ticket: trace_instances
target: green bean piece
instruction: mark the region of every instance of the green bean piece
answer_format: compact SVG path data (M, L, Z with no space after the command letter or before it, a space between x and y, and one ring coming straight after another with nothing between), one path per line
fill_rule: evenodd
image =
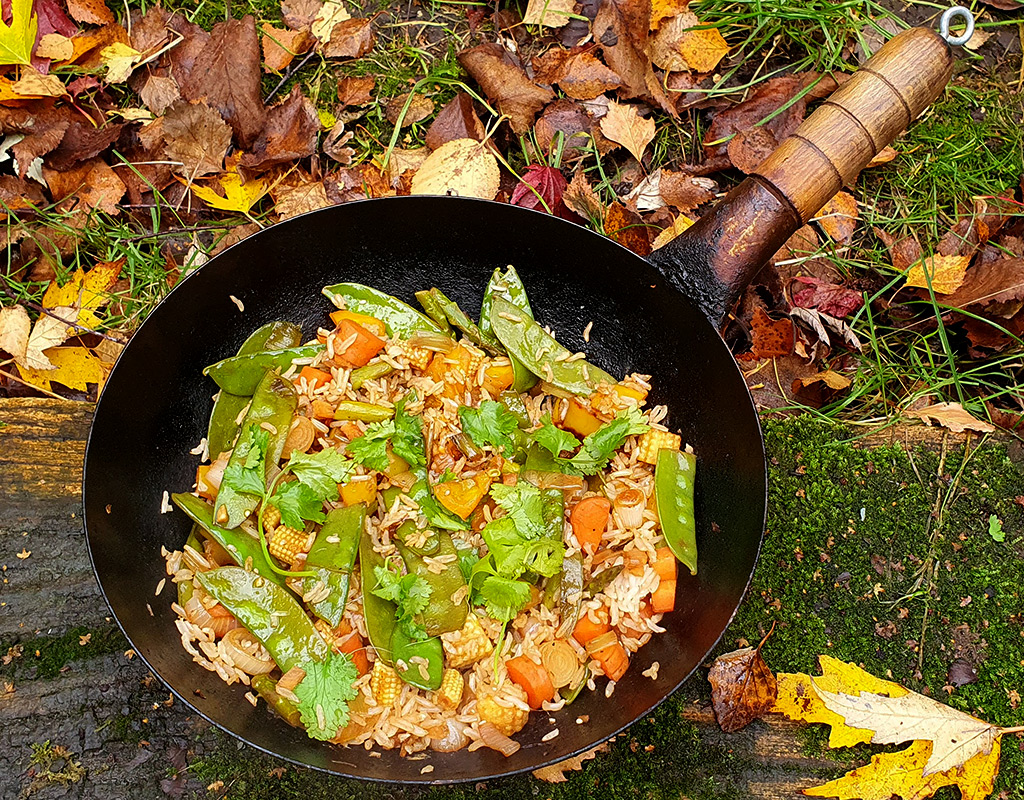
M383 321L390 336L405 339L418 330L433 333L444 333L441 327L432 320L405 303L392 296L378 290L357 283L341 283L325 287L322 291L337 307L372 316Z
M461 592L463 598L457 603L451 598L467 585L458 562L458 555L450 534L444 531L437 533L438 545L430 557L434 558L456 556L448 563L444 564L444 570L439 573L431 571L424 557L403 544L400 539L397 543L398 550L404 561L408 572L422 577L431 588L431 596L427 607L422 613L422 623L428 635L435 636L462 628L468 613L468 591Z
M376 405L359 401L342 401L337 405L334 415L334 420L356 420L366 422L382 422L394 416L394 408Z
M662 448L658 453L655 469L655 495L658 518L667 544L678 560L690 569L691 574L697 574L697 555L694 501L696 458L693 454Z
M583 559L582 554L576 553L571 556L567 556L563 561L560 585L560 591L558 600L561 619L557 634L565 638L571 634L579 618L581 612L583 596Z
M439 325L446 332L450 331L451 326L444 311L429 290L416 291L415 296L417 300L423 308L426 315Z
M207 438L208 450L213 459L233 445L240 428L239 418L251 398L247 395L238 395L221 390L216 397L209 422ZM268 351L294 347L301 343L301 329L291 322L275 321L262 326L250 335L242 345L236 355L242 356L266 350Z
M385 509L390 511L399 495L403 494L403 493L400 487L392 485L379 491Z
M624 569L624 565L618 565L605 569L598 573L589 580L586 585L587 592L594 595L604 590Z
M279 694L276 690L276 681L267 674L261 674L251 677L251 686L266 703L272 709L290 725L294 727L304 727L301 722L301 715L297 705L292 701Z
M247 414L242 424L243 431L251 426L269 432L269 442L266 453L265 466L267 473L278 464L297 405L297 398L293 385L276 373L268 370L256 389ZM214 519L227 528L235 528L250 515L262 499L257 495L236 490L229 481L223 480L217 495L214 510ZM226 469L231 469L232 464L244 464L250 449L244 440L232 452Z
M510 355L518 359L535 375L555 386L576 395L589 395L601 383L615 384L616 380L606 372L583 360L567 361L572 354L552 337L535 321L502 297L494 297L491 310L491 323L495 333Z
M228 358L206 367L202 373L212 378L222 390L238 395L253 395L267 370L287 370L296 358L312 358L324 350L326 345L317 343L302 346L275 350L269 350Z
M509 264L503 276L500 269L495 270L486 288L480 314L480 329L484 337L493 344L500 344L493 330L490 318L494 297L502 297L515 306L532 319L533 315L524 285L513 266ZM510 355L514 373L513 390L518 393L530 389L537 382L537 378L521 361Z
M482 334L480 327L469 318L456 303L445 295L441 290L434 287L429 290L429 294L438 308L442 311L452 326L462 332L467 339L494 354L501 354L503 350L500 344L489 339Z
M226 608L229 612L265 646L279 668L284 672L307 663L327 660L330 651L329 646L316 630L312 622L293 595L286 589L240 567L223 567L196 574L204 589Z
M249 558L251 567L256 573L276 584L284 586L284 577L275 572L267 561L258 539L238 529L228 529L215 523L213 507L202 499L188 493L176 493L171 495L171 500L197 524L201 527L205 535L221 545L238 566L245 566Z
M382 361L378 361L355 369L350 373L349 382L353 389L358 390L368 381L377 379L386 376L395 370L389 363Z
M321 581L328 588L328 595L322 600L309 604L314 613L335 627L339 624L344 613L350 585L350 577L358 552L358 547L367 510L366 505L361 504L335 509L329 512L306 558L306 565L315 572L316 576L305 576L302 581L302 595L307 596Z

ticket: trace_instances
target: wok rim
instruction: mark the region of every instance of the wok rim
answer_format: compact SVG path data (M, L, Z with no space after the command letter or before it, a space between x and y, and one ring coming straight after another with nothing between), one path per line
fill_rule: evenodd
M690 297L672 284L657 266L615 241L578 224L540 211L493 200L463 197L458 200L500 206L513 214L530 215L552 219L572 228L574 233L589 235L620 250L630 258L639 259L659 273L667 284L657 288L675 295L679 302L690 304L709 327L729 354L732 366L740 375L745 397L757 426L758 454L763 465L763 509L757 546L749 575L727 622L703 657L673 686L667 686L658 700L642 713L617 728L609 735L557 758L546 758L537 764L499 772L456 778L392 779L377 776L359 775L296 759L255 743L221 723L192 703L189 697L170 685L139 650L112 605L98 570L89 531L89 517L86 497L90 458L96 424L103 401L126 352L137 335L172 295L196 275L245 242L274 232L280 237L282 224L353 205L392 203L414 200L451 200L444 194L366 198L310 211L271 225L231 245L186 275L153 307L135 331L109 373L94 407L85 449L81 484L83 529L93 574L114 620L138 657L158 680L190 710L222 732L260 752L294 765L336 777L379 784L418 786L453 785L496 780L533 772L574 758L618 737L627 729L651 714L690 681L709 655L716 649L735 618L750 589L764 543L766 531L768 496L768 462L763 428L759 412L738 364L717 326L705 317ZM348 747L324 742L325 747Z

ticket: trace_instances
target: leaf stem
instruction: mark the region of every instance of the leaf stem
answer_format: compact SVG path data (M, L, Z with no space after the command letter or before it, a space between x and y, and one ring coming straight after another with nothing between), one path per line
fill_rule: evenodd
M1024 726L1018 726L1014 727L1006 728L1001 728L999 731L1001 735L1012 734L1024 734Z

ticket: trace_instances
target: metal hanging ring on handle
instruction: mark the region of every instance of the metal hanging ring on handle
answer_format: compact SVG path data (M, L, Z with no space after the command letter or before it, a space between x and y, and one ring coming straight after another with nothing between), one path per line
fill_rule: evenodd
M974 32L975 24L974 18L970 10L962 6L955 6L946 10L941 16L939 26L939 34L950 46L958 46L966 44L971 38ZM950 30L950 22L956 18L960 18L966 27L961 35L951 35Z

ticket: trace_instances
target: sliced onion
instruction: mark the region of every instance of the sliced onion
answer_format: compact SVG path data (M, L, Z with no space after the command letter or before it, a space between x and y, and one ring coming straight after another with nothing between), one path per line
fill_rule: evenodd
M583 478L564 474L559 472L547 472L535 470L525 470L522 475L522 479L541 489L558 489L570 491L585 491L586 484Z
M443 737L431 739L430 744L431 748L436 751L445 753L454 752L463 748L469 743L469 739L465 732L467 726L465 724L453 719L448 719L446 732Z
M621 523L627 530L639 527L643 521L643 514L646 504L646 497L643 492L637 489L627 489L617 494L614 501L615 509L618 514Z
M307 452L315 440L317 431L311 420L307 417L299 415L293 419L283 447L282 458L286 459L294 452Z
M263 645L248 631L240 626L227 632L223 639L225 652L236 667L251 675L270 673L275 667L275 663Z
M190 621L201 628L212 628L213 624L213 618L199 599L199 591L194 591L192 595L188 600L183 607L189 620Z
M539 648L543 665L549 672L553 686L557 689L570 684L573 678L579 671L581 664L575 650L564 640L554 640L543 643Z
M405 492L407 492L416 483L417 479L415 475L410 471L406 471L390 477L390 479L393 485L397 486Z
M586 650L589 656L594 657L603 650L618 643L617 633L613 630L596 636L586 643Z
M456 341L447 335L418 331L410 335L408 341L410 346L423 348L437 352L449 353L456 345Z
M230 451L219 454L211 464L203 479L208 488L212 489L214 492L218 491L222 480L224 471L227 465Z
M502 753L504 756L509 757L517 752L521 747L519 743L500 733L492 723L484 721L479 724L478 729L480 733L482 742L488 747Z

